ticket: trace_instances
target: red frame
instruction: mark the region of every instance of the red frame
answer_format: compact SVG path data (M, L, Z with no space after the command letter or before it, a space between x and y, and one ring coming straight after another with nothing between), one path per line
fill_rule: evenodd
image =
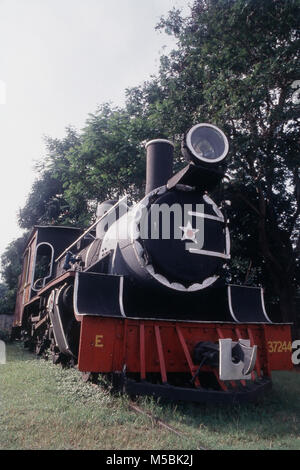
M256 374L252 373L252 378L262 375L270 376L272 370L291 370L293 366L291 360L291 351L282 345L287 346L291 340L290 325L240 324L182 322L111 318L84 316L81 320L81 332L78 367L80 371L103 372L121 372L126 364L126 371L140 374L141 381L146 379L146 373L160 372L162 383L166 383L168 373L177 372L189 372L193 378L198 368L193 362L192 356L195 345L201 341L208 341L217 342L219 338L230 338L235 341L241 338L250 339L251 345L256 344L258 348L257 360L255 367ZM222 389L226 389L225 384L219 379L217 370L213 370ZM196 387L201 385L198 378L194 381ZM210 369L204 365L203 370ZM270 351L272 344L274 351ZM279 346L275 348L276 341ZM237 385L233 382L233 386Z

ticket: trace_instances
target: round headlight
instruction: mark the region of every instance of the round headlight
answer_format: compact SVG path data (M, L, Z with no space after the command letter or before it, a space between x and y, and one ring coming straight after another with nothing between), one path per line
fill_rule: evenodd
M198 124L192 127L187 134L186 139L186 144L192 155L201 161L211 163L219 162L225 158L229 149L228 141L224 133L217 127L211 124L202 123L204 124Z

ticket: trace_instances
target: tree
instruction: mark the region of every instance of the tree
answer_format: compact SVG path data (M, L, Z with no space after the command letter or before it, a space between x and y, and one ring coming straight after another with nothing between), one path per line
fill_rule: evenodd
M298 20L300 13L300 0L194 0L189 17L183 18L178 10L172 10L167 17L162 19L158 27L177 38L177 49L162 57L159 75L139 86L127 90L127 101L124 109L105 104L89 117L85 128L80 135L69 129L64 140L48 139L48 154L41 164L39 177L20 216L20 223L24 227L38 223L51 223L85 225L91 220L97 202L128 193L136 200L143 194L145 159L144 144L146 140L158 137L175 140L176 169L182 165L180 142L185 132L196 122L211 122L222 128L229 138L231 147L229 170L230 184L226 184L224 196L232 199L231 219L234 243L232 266L235 280L260 283L267 285L270 299L278 299L284 321L296 321L296 312L294 302L296 290L300 286L299 249L300 201L299 142L297 127L299 123L299 105L293 97L295 92L294 85L299 78L299 37Z
M118 197L126 193L133 198L140 198L145 178L145 170L144 147L140 144L144 137L129 113L122 109L112 107L107 103L97 109L96 113L89 116L81 136L81 145L73 148L68 152L67 157L69 163L68 170L64 176L65 180L65 190L64 195L71 208L80 207L81 204L94 212L96 203L109 199Z
M278 296L284 320L288 321L297 319L293 301L299 280L299 224L300 202L299 147L298 125L299 121L299 107L293 101L293 83L298 78L299 48L299 36L298 21L300 10L299 0L267 0L263 2L255 0L198 0L193 3L190 16L184 20L174 9L167 18L161 20L159 27L174 35L178 41L178 50L162 59L159 83L166 97L162 102L150 103L144 113L152 120L162 121L165 129L181 137L184 131L196 122L213 122L225 130L231 141L231 161L229 169L232 181L230 192L234 205L235 229L242 234L245 247L249 248L248 259L253 258L253 235L258 243L257 250L261 259L259 269L272 287L272 293ZM238 223L241 213L248 214L247 226ZM149 87L142 87L138 90L142 97L149 93Z
M71 211L69 205L64 196L65 190L64 185L68 174L69 162L66 156L70 149L75 149L80 143L80 138L77 133L71 126L66 129L66 136L61 140L49 137L45 139L46 142L47 154L36 166L37 177L33 185L25 205L19 212L19 224L21 228L29 229L36 225L58 224L63 225L76 225L78 222L78 209Z
M8 304L8 290L7 286L3 283L0 283L0 315L10 313L9 307Z
M1 272L4 282L0 284L0 313L14 313L15 305L18 283L18 279L22 269L22 257L28 236L28 232L21 237L15 240L10 243L1 257Z

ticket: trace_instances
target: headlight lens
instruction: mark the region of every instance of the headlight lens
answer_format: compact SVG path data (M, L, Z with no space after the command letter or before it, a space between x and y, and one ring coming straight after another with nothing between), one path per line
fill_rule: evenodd
M224 133L220 129L213 125L209 124L197 124L190 129L186 138L186 144L190 152L198 159L205 162L213 163L218 162L224 159L228 152L229 146L228 141Z

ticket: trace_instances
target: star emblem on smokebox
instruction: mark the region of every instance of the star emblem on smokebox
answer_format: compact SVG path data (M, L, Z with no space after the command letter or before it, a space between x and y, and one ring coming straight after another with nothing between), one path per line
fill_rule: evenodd
M196 237L196 233L199 232L199 229L194 229L191 224L189 220L186 226L180 226L179 228L183 231L183 235L181 239L182 241L185 240L193 241L193 242L197 243Z

